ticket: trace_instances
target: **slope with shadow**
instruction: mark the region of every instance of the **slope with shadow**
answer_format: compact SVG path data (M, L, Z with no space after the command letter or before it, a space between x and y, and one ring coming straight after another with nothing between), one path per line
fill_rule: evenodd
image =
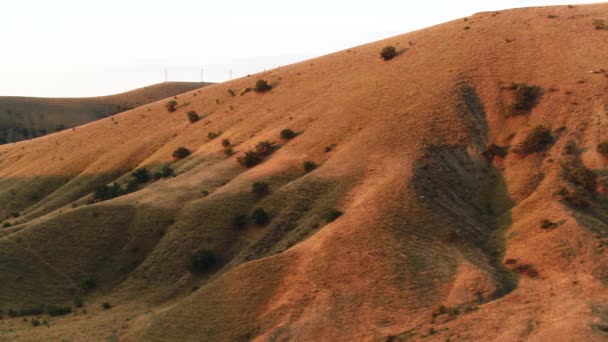
M608 328L608 228L606 188L608 161L595 147L608 137L608 67L606 63L608 31L600 23L608 18L608 4L521 9L481 14L274 70L179 95L177 110L167 113L163 100L65 132L0 148L0 212L7 227L0 230L0 308L5 312L52 304L69 306L77 296L86 303L74 315L48 318L49 327L36 327L19 317L0 320L0 340L242 341L405 340L532 340L606 340ZM237 162L266 140L275 148L257 165L248 169ZM94 201L93 191L111 183L136 191L103 201ZM161 177L133 184L133 171L142 168ZM379 57L384 46L393 44L401 53L389 62ZM273 87L265 92L248 91L261 78ZM254 182L268 183L268 194L253 193ZM193 153L176 160L171 154L181 146ZM280 136L285 128L298 133L290 140ZM190 123L186 113L196 111L202 119Z
M24 97L0 97L0 144L10 143L42 136L58 131L74 127L103 118L172 96L203 87L211 83L187 82L164 82L119 94L99 97L81 98L46 98Z

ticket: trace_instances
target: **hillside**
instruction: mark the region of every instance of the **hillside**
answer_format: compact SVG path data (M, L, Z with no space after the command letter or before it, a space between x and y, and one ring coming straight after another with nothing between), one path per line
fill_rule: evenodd
M0 146L0 217L5 217L0 232L0 341L421 341L605 341L608 334L608 159L597 146L608 139L608 28L608 4L532 8L483 13L244 78L205 87L42 138ZM66 316L26 315L49 304L71 306L74 312ZM399 54L388 62L379 57L386 45L394 45ZM273 87L265 92L248 91L262 78ZM172 157L179 146L190 150L191 155ZM170 113L165 104L177 100L178 107ZM190 123L187 113L193 111L201 118ZM238 160L260 164L245 168Z
M210 83L186 82L164 82L119 94L107 96L86 98L44 98L22 97L0 97L0 144L9 143L38 137L65 129L74 127L103 118L172 96L203 87Z

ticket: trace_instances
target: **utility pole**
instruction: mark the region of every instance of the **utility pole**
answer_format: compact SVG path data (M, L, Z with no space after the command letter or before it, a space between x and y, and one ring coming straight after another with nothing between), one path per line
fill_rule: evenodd
M200 82L203 83L204 81L204 72L203 68L201 68L200 73Z
M168 69L166 66L165 71L165 82L168 82Z
M232 70L230 67L229 72L229 80L232 80Z

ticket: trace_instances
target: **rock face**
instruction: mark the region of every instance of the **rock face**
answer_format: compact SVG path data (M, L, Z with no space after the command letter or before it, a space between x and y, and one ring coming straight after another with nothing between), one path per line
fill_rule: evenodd
M608 321L608 220L604 178L608 162L595 147L608 138L608 81L604 73L588 71L606 69L608 31L595 28L595 20L608 20L608 5L589 5L522 9L479 14L459 20L249 77L192 91L77 128L38 139L0 147L0 212L7 227L0 230L0 308L4 312L47 304L70 304L76 296L83 298L88 313L53 320L49 329L24 326L22 318L0 319L0 340L100 340L109 339L155 341L399 340L605 341ZM386 62L379 54L389 44L401 53ZM265 92L246 91L264 78L273 89ZM171 154L182 146L193 153L176 161ZM251 192L255 182L268 183L267 194ZM298 133L291 139L282 139L279 133L286 128ZM188 120L189 111L196 111L201 119L193 123ZM178 104L170 113L164 105L172 99ZM240 165L247 153L257 163ZM113 196L99 200L99 188ZM103 302L111 303L112 309L100 309Z

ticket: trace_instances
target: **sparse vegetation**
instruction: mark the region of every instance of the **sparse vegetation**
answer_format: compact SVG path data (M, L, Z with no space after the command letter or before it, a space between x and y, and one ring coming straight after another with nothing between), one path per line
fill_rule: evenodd
M163 167L160 171L155 173L153 177L156 180L163 178L167 178L175 176L174 171L171 167L167 166L163 166Z
M187 117L190 123L194 123L200 120L200 116L198 115L196 111L190 111L187 113Z
M264 182L254 182L252 185L252 192L257 195L260 196L262 196L268 194L269 190L269 186L268 183Z
M570 205L576 208L583 209L589 207L589 202L587 197L587 193L584 188L579 186L572 191L568 191L567 188L563 196L563 200Z
M200 273L207 272L215 266L217 259L214 252L206 249L204 249L191 256L188 261L188 270L192 273Z
M123 195L128 193L123 189L115 182L110 186L102 185L95 190L93 194L93 202L99 202L109 200Z
M508 147L503 146L499 146L495 144L492 144L488 146L488 148L483 154L489 161L493 160L494 157L497 156L504 158L507 155L508 151Z
M12 226L13 225L9 222L5 222L2 227L3 228L8 228Z
M261 93L266 92L272 89L272 86L265 80L261 79L256 82L254 89L256 92Z
M597 183L597 175L592 171L588 169L581 164L573 166L564 166L563 174L565 179L590 191L594 191Z
M174 151L172 155L174 159L181 159L185 158L191 154L190 150L184 147L179 147Z
M211 140L212 140L220 136L223 133L220 131L216 131L218 132L209 132L208 135L208 139Z
M134 181L138 184L142 184L148 182L150 179L150 175L149 171L145 168L139 168L134 171L131 175Z
M558 224L548 219L542 219L540 223L542 229L550 229L554 228L558 226Z
M381 51L380 56L386 61L390 60L397 56L397 51L395 47L391 45L387 46L385 46Z
M283 139L288 140L296 137L297 135L293 130L289 129L283 129L280 134L280 137Z
M536 126L533 131L529 133L525 140L520 143L517 149L517 153L529 154L543 151L553 143L554 139L552 135L550 130L544 126Z
M544 92L542 88L538 86L530 86L526 84L513 84L510 89L514 90L514 102L512 106L512 114L514 115L523 114L528 112L537 105Z
M83 307L84 303L82 299L79 297L75 297L73 303L74 301L74 306L77 308L79 308Z
M228 93L232 96L236 96L236 94L234 90L230 89L228 89Z
M578 148L576 142L573 140L569 140L565 145L563 153L568 155L577 154L578 152ZM608 148L608 144L607 147ZM608 149L607 150L608 153Z
M46 309L47 315L48 313L51 317L60 316L66 315L72 312L72 308L70 306L66 306L48 305Z
M262 208L256 208L252 213L251 218L253 222L257 225L264 225L270 222L270 215Z
M166 109L170 112L174 112L176 109L178 104L175 100L171 100L165 104Z
M315 162L307 160L303 162L303 167L305 171L307 173L312 171L319 167L318 166Z

